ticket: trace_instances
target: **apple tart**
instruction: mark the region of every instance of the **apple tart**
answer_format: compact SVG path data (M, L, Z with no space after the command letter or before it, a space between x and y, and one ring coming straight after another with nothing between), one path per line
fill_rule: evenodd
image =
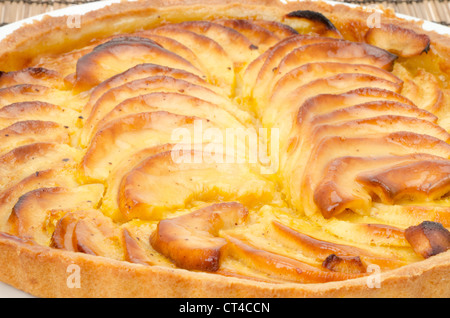
M49 17L21 28L2 41L0 49L0 280L34 295L46 297L450 297L450 289L450 37L422 29L419 23L403 20L387 9L381 12L379 25L368 26L373 12L360 8L316 2L283 3L275 1L145 1L115 3L82 16L80 29L67 26L67 17ZM78 270L78 286L69 283L74 265Z

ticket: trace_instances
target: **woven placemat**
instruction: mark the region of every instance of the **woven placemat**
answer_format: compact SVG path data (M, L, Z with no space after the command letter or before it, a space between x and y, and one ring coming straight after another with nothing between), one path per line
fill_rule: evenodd
M344 0L348 3L354 3L367 5L378 4L394 9L396 12L445 25L450 25L450 0L392 0L388 1L374 0ZM98 0L0 0L0 25L2 25L40 14L66 7L71 5L97 1ZM343 2L343 0L336 0Z

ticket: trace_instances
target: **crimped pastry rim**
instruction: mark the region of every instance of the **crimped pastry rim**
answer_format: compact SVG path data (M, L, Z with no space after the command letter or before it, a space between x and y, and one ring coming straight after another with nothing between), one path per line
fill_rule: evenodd
M0 264L4 270L0 271L0 280L13 286L39 297L220 297L395 297L450 297L450 251L432 257L428 259L380 274L381 288L370 288L367 283L367 277L335 282L315 284L284 283L276 284L223 276L214 274L154 266L150 267L96 256L54 249L42 246L30 245L15 238L0 234ZM25 25L6 38L4 48L0 50L0 55L28 39L36 36L35 32L43 32L65 22L64 18L46 18L31 25ZM81 270L81 288L67 288L67 267L71 264L79 265ZM279 4L276 0L258 1L246 0L238 2L244 6L262 3L273 5ZM109 8L92 11L92 20L99 19L111 13ZM181 5L202 4L202 0L183 0ZM438 41L444 37L435 33L421 30ZM417 30L421 26L415 22L400 22ZM446 50L450 50L450 38L445 38L443 46ZM213 4L236 4L232 1L217 1ZM351 8L352 14L361 15L361 11L356 8ZM96 288L82 288L86 277L88 285ZM319 2L318 8L324 4ZM118 15L126 13L114 12ZM151 3L159 1L148 0ZM296 2L288 5L295 6ZM129 6L134 7L132 1ZM124 5L119 3L116 7Z

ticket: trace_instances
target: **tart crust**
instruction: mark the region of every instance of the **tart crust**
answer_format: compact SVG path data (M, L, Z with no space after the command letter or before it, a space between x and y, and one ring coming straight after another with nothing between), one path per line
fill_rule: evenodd
M275 284L158 266L144 266L81 253L70 252L37 245L7 234L0 234L0 280L15 287L38 297L247 297L450 297L450 250L422 261L380 274L380 287L372 286L369 281L373 276L342 281L316 284L280 283ZM342 5L333 6L320 2L305 2L284 4L271 0L259 1L243 0L238 2L223 0L204 1L200 0L167 1L151 0L115 4L82 16L83 29L71 29L66 25L67 17L52 18L48 16L39 22L24 26L5 39L0 47L0 60L4 71L11 71L23 67L17 61L27 61L34 55L44 52L58 53L62 46L66 50L88 43L88 39L94 37L105 37L113 34L127 31L126 25L116 22L134 19L133 28L143 28L160 23L162 17L166 22L187 19L221 17L250 17L280 19L285 13L295 10L311 10L326 13L332 22L340 26L353 26L345 31L357 41L364 34L365 22L370 12ZM393 23L428 35L436 51L442 56L450 56L450 38L436 33L423 31L418 23L401 20L395 17L393 12L386 11L381 21ZM68 267L71 263L79 266L81 278L80 288L69 288L67 283L71 276ZM114 25L108 34L103 33L107 25ZM35 46L39 42L47 46Z

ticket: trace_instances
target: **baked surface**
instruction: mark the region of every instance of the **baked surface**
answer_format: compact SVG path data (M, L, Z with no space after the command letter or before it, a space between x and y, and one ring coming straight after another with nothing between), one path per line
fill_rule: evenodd
M274 1L182 1L142 1L116 4L82 16L80 29L68 27L67 18L50 18L22 28L0 43L0 90L0 280L40 297L450 297L450 200L449 89L450 37L422 30L418 24L399 20L391 11L384 11L377 27L369 27L374 12L318 2L282 3ZM80 289L69 284L71 264L79 267ZM243 139L241 144L225 138L230 131Z

